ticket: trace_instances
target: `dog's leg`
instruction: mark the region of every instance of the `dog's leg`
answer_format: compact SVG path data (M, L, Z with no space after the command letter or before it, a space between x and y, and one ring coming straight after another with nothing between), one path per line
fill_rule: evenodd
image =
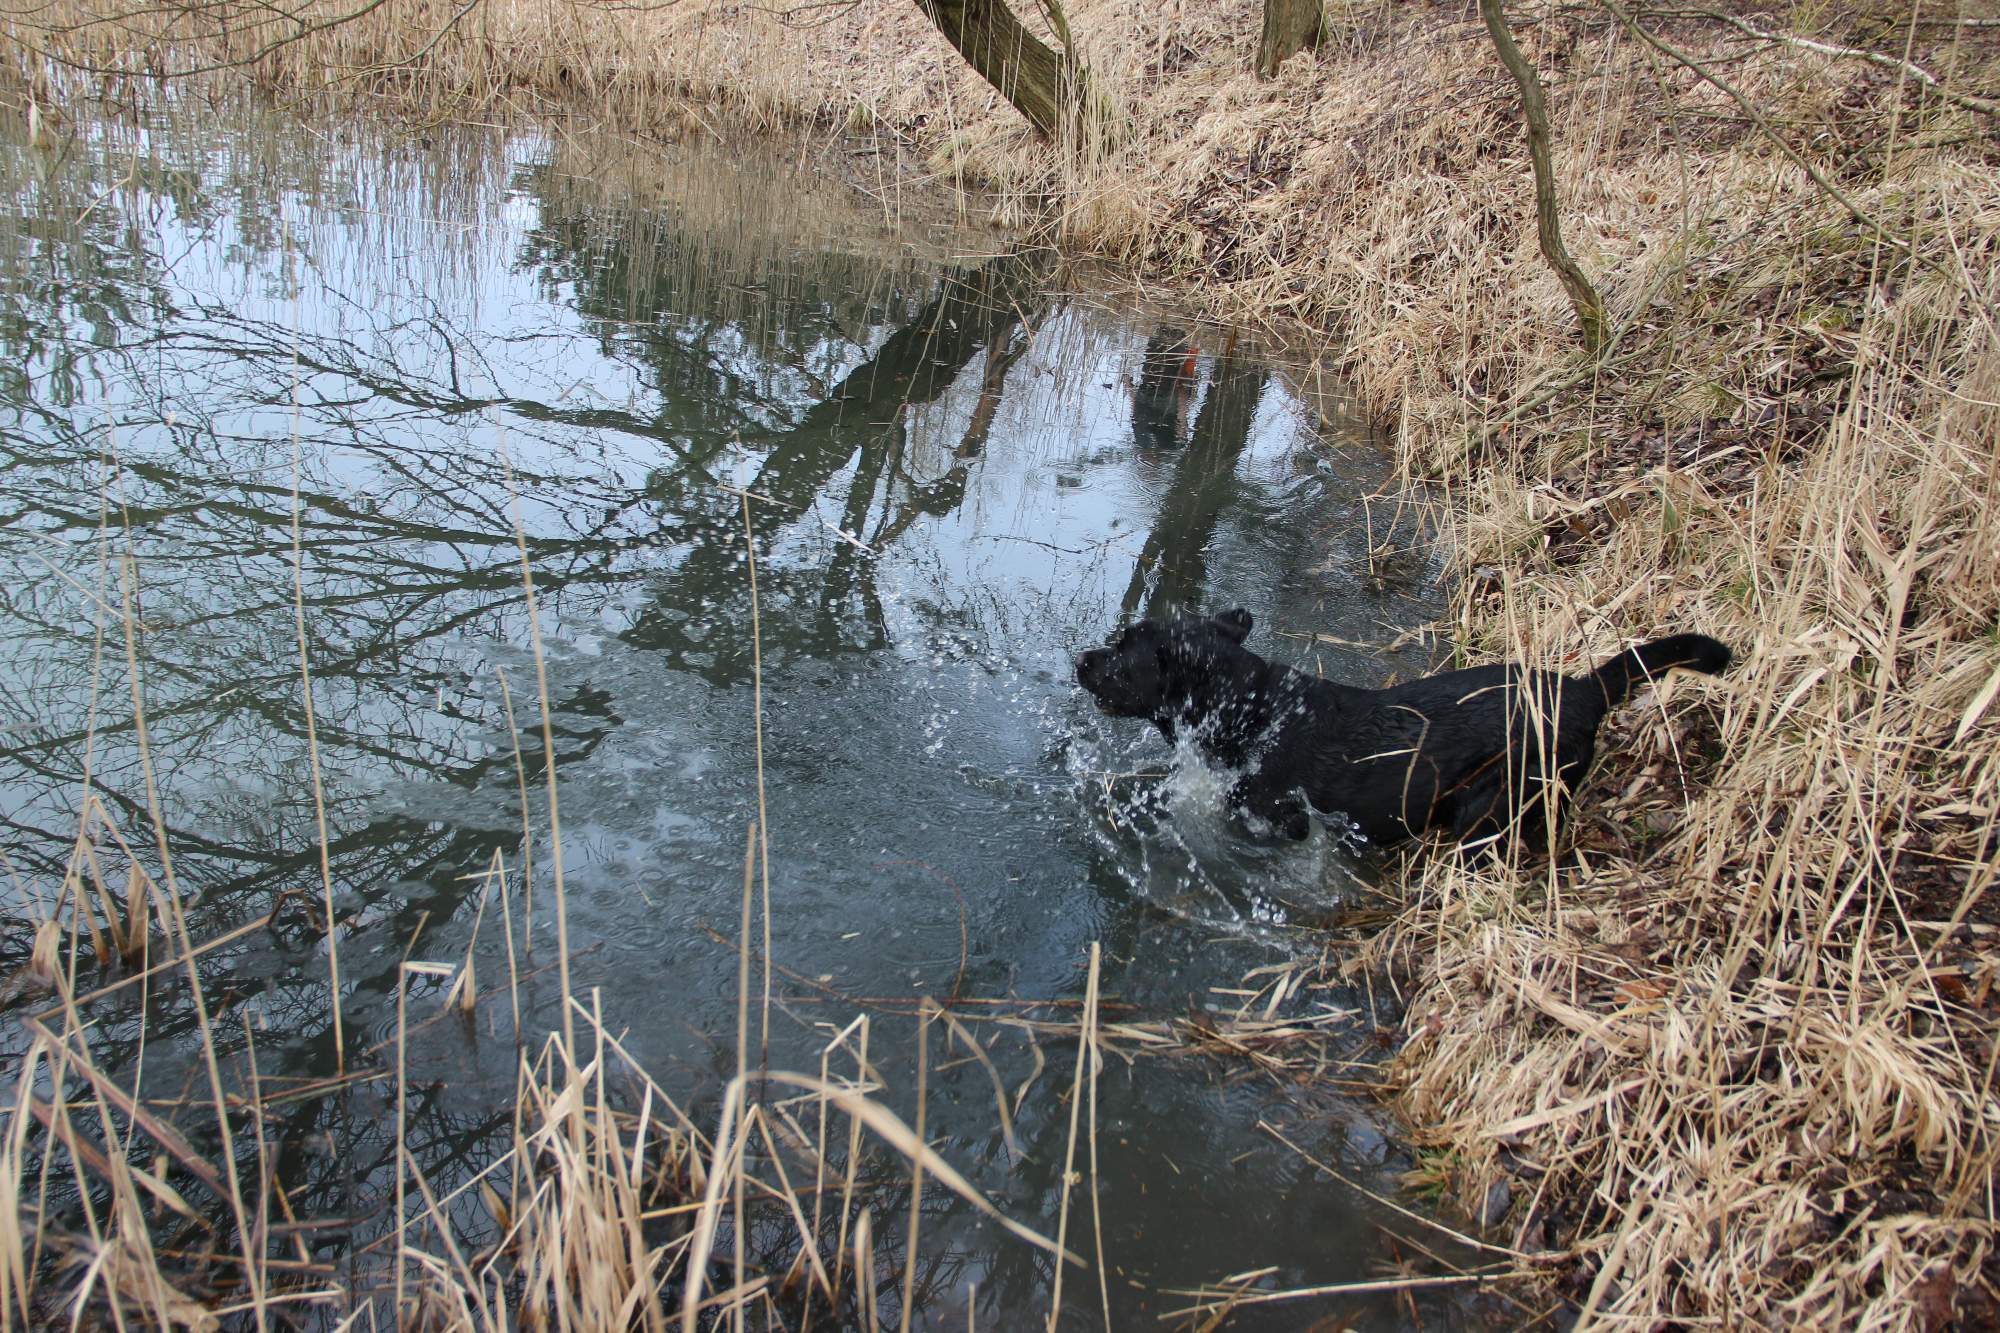
M1560 779L1553 782L1536 774L1507 774L1497 762L1479 771L1452 795L1448 817L1442 821L1457 842L1503 859L1513 847L1530 856L1542 855L1552 848L1566 818L1568 785Z
M1441 798L1435 810L1436 824L1448 829L1452 840L1461 844L1480 844L1489 846L1504 839L1510 825L1504 760L1496 758L1486 761Z
M1233 785L1228 798L1231 805L1268 823L1288 838L1301 840L1310 835L1311 819L1303 800L1293 792L1277 792L1246 778Z

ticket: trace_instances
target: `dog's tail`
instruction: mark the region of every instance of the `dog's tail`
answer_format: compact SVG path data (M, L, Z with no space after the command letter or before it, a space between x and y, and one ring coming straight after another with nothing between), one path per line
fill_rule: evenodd
M1597 668L1594 675L1604 692L1607 704L1616 706L1629 695L1636 684L1677 667L1712 674L1721 672L1730 665L1733 657L1729 648L1714 638L1699 634L1682 634L1662 638L1630 649Z

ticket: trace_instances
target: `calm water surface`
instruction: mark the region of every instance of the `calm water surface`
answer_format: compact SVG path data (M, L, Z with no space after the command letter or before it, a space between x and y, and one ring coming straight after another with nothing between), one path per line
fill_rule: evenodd
M149 850L146 758L195 938L213 938L284 903L277 922L205 957L230 1077L308 1078L333 1072L316 819L294 616L294 510L351 1067L394 1032L397 961L474 959L488 987L507 975L502 930L476 876L504 854L524 936L523 863L536 884L521 1022L529 1045L557 1021L549 832L535 647L515 536L517 517L535 577L576 979L660 1082L709 1121L735 1058L736 935L745 833L758 808L750 537L758 594L774 980L770 1066L810 1070L832 1030L868 1010L887 1104L914 1116L915 999L1078 998L1091 941L1103 942L1103 989L1134 1022L1230 1008L1315 947L1302 926L1340 907L1358 870L1325 832L1301 847L1252 836L1217 808L1222 783L1131 724L1100 719L1071 681L1070 657L1134 615L1247 605L1263 651L1353 681L1411 665L1365 649L1429 614L1424 579L1371 576L1363 501L1385 470L1358 430L1246 343L1085 283L990 236L887 222L871 201L776 163L458 132L419 139L203 111L77 126L67 143L0 147L9 211L1 230L0 786L11 918L47 912L76 843L85 774L111 825ZM1378 1277L1398 1252L1380 1211L1256 1129L1260 1119L1378 1189L1403 1168L1366 1109L1333 1090L1199 1057L1112 1056L1098 1093L1103 1222L1117 1322L1139 1328L1185 1301L1163 1291L1270 1265L1283 1285ZM1054 1233L1075 1042L975 1022L1000 1079L1020 1096L1011 1161L985 1069L934 1040L927 1126L940 1151L1017 1218ZM447 1187L505 1145L517 1050L504 987L467 1023L431 1024L411 1039L413 1153ZM319 1251L336 1257L380 1227L393 1137L391 1083L285 1104L266 1128L299 1211L364 1219ZM926 1193L919 1325L1034 1327L1048 1306L1048 1264L935 1188ZM167 1104L191 1087L186 997L164 983L143 1007L135 987L94 1007L93 1049ZM1297 1327L1338 1307L1373 1325L1458 1313L1387 1301L1242 1314L1236 1327ZM1367 995L1322 987L1287 995L1277 1014L1359 1013L1337 1029L1355 1053L1373 1039ZM121 607L132 598L150 745L137 744ZM1096 1324L1094 1279L1067 1285L1065 1324ZM903 1165L883 1156L875 1204L899 1220ZM436 1014L447 979L421 978L411 1015Z

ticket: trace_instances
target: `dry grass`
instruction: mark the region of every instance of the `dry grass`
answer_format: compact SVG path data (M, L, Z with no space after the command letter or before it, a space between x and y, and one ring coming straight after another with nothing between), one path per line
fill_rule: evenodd
M1129 131L1094 160L1052 154L963 69L906 4L780 15L760 9L483 5L447 31L442 8L400 4L280 50L250 72L275 91L359 87L429 116L551 107L670 135L728 116L874 134L883 198L920 179L966 188L966 206L1123 260L1222 314L1313 336L1393 428L1408 474L1443 491L1461 589L1445 637L1461 652L1574 665L1661 629L1700 628L1732 643L1742 664L1723 681L1673 681L1627 712L1562 859L1520 869L1413 860L1406 905L1369 955L1406 973L1412 998L1399 1106L1468 1203L1508 1179L1515 1249L1562 1248L1585 1322L1932 1327L1993 1312L1999 967L1993 835L2000 802L2000 337L1994 325L2000 200L1991 115L1930 95L1903 56L1960 92L1991 98L2000 30L1890 6L1820 5L1786 16L1815 39L1887 53L1889 67L1691 21L1654 29L1710 67L1727 89L1619 30L1600 8L1519 6L1520 37L1550 84L1569 245L1604 290L1616 334L1602 364L1579 358L1563 293L1535 255L1526 164L1511 91L1467 6L1336 4L1329 45L1260 84L1247 74L1257 21L1248 0L1070 5L1076 38ZM77 30L97 0L39 12L72 57L185 66L253 50L242 34L139 49L132 21ZM45 103L61 82L22 55Z

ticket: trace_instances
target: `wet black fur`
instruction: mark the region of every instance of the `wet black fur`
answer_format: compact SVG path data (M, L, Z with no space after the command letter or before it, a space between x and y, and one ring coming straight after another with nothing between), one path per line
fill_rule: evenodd
M1138 622L1078 659L1077 679L1107 714L1152 720L1171 741L1186 728L1208 759L1246 772L1229 793L1232 803L1299 839L1311 829L1306 802L1323 813L1346 815L1372 843L1389 844L1436 830L1456 839L1497 847L1513 835L1539 849L1592 761L1599 723L1639 682L1676 667L1718 673L1732 661L1728 647L1707 636L1683 633L1629 649L1581 679L1509 665L1491 665L1433 675L1384 690L1345 687L1266 660L1242 646L1253 625L1249 613L1239 608L1213 617ZM1554 810L1544 802L1553 784Z

